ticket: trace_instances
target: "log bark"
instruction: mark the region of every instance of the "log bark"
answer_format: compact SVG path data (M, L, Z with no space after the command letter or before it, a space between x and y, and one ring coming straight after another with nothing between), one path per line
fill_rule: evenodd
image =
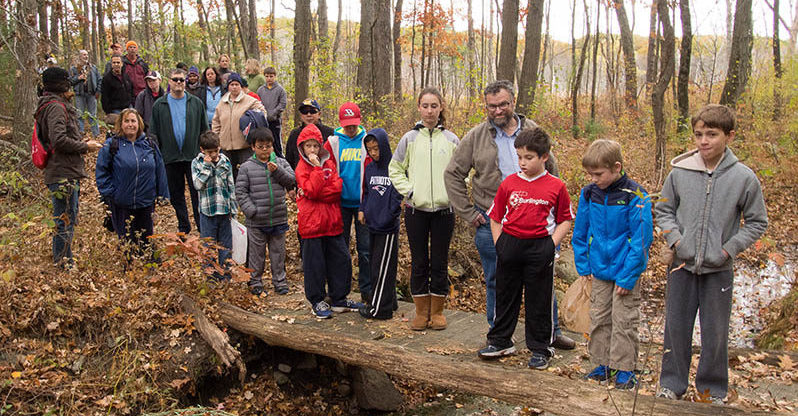
M652 416L695 415L701 416L766 415L776 414L763 411L752 411L726 406L712 406L706 404L658 399L651 396L636 396L629 392L620 392L589 383L539 371L520 371L497 364L490 364L460 357L413 351L387 342L347 337L326 328L315 328L309 325L291 324L246 311L230 304L222 303L219 310L221 318L228 326L244 333L258 337L270 345L279 346L338 359L348 364L376 369L401 377L409 378L442 387L495 398L512 403L539 408L552 413L597 416L613 416L619 414L631 414L634 402L639 413Z
M198 305L188 296L184 294L180 296L180 304L183 312L192 316L194 320L194 326L203 338L213 349L217 354L224 365L229 368L235 365L239 371L238 377L239 381L242 385L246 379L247 372L246 367L239 351L230 345L229 340L229 336L208 319Z

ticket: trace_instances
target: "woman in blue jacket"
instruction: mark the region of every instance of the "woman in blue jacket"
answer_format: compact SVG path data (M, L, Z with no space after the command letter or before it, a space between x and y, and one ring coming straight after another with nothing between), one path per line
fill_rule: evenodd
M116 125L116 135L108 139L98 155L95 173L97 187L104 201L108 202L111 209L114 229L120 239L133 243L136 250L141 253L147 244L147 238L153 234L153 223L152 216L156 199L169 199L169 193L163 160L157 145L144 135L144 123L136 109L129 108L122 111Z

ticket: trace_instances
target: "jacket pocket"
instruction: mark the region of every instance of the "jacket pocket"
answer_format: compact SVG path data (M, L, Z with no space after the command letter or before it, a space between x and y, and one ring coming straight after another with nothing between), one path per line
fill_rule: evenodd
M696 252L695 241L695 236L690 233L686 234L683 234L682 238L675 249L674 257L678 260L683 261L687 260L692 261L695 257Z

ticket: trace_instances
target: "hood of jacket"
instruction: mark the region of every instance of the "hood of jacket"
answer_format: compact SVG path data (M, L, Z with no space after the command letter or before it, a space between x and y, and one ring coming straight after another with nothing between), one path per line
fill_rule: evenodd
M319 155L319 159L322 165L330 158L330 154L323 146L324 141L320 130L315 124L311 124L304 127L297 140L297 147L299 155L306 163L311 164L305 154L303 147L303 143L308 140L314 140L318 141L320 146Z
M388 169L388 167L392 158L392 153L387 132L381 128L374 128L376 129L369 130L364 138L364 143L367 137L371 136L376 138L379 148L379 161L374 161L369 157L371 163L375 163L379 169Z
M711 172L706 166L702 158L698 149L694 149L678 156L671 160L672 167L702 172ZM738 162L738 159L731 150L727 147L719 163L713 172L718 172L726 170Z

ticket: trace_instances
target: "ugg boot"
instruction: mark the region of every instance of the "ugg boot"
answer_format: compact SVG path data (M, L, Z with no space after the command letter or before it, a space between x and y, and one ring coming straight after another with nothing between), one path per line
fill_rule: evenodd
M427 328L430 317L430 295L425 295L421 296L413 296L413 300L416 308L416 315L410 323L410 328L413 330L420 331Z
M446 318L443 314L444 306L446 299L446 297L440 296L431 296L430 307L430 328L437 330L444 330L447 326Z

